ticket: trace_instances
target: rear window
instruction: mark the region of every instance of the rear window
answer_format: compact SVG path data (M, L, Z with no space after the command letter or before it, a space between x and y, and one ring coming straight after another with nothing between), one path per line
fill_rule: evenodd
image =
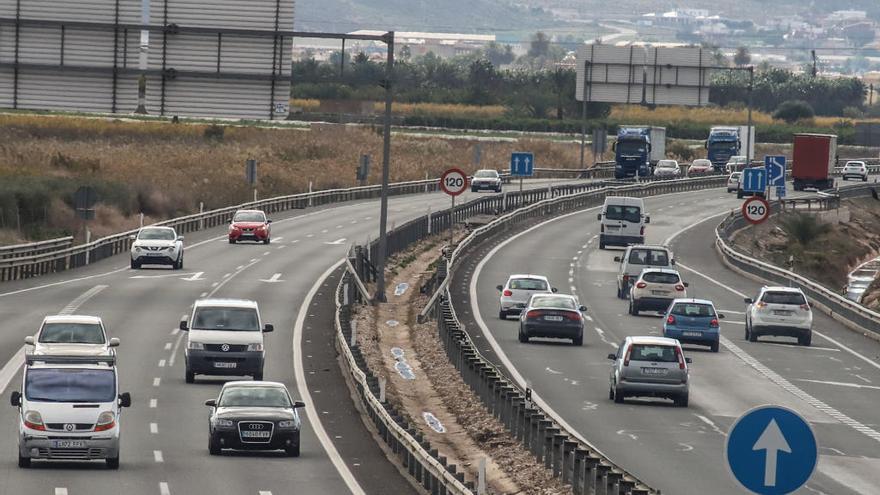
M256 309L250 308L202 307L196 310L191 327L194 329L227 331L260 331Z
M641 222L641 207L635 206L609 205L606 209L606 219L611 220L620 220L633 223L637 223Z
M515 279L510 282L509 288L515 290L547 290L547 284L545 281L537 279Z
M39 343L71 343L94 344L104 344L104 336L100 325L83 323L48 323L44 325L39 337Z
M574 301L567 297L555 297L544 296L540 297L534 297L532 300L532 306L535 307L550 308L569 309L571 310L576 309Z
M671 346L640 344L633 344L631 348L630 359L636 361L671 362L678 362L675 352L675 348Z
M669 261L668 254L665 250L653 249L632 249L628 261L631 264L657 266L669 266Z
M806 304L806 300L802 294L794 292L766 292L763 297L762 302L769 304L777 304L800 305Z
M676 303L671 310L671 314L679 316L704 317L716 317L714 309L712 306L706 304L692 303Z
M646 282L652 283L665 284L674 284L679 283L680 279L679 275L674 273L653 272L649 272L642 275L642 280Z

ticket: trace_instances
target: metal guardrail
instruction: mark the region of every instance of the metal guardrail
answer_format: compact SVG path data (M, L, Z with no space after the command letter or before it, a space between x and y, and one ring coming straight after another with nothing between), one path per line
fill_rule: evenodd
M358 286L360 282L349 263L337 287L335 320L336 346L343 358L342 363L353 382L361 404L383 440L412 479L432 495L474 495L474 482L465 482L463 472L459 472L456 465L447 463L447 458L431 447L430 442L418 431L382 397L379 381L374 372L370 370L364 357L357 345L352 346L352 327L351 323L352 305L364 300Z
M730 243L734 233L747 227L747 223L740 213L734 212L716 227L716 246L724 261L731 266L743 272L772 283L782 285L793 285L801 288L819 307L835 319L842 320L849 326L880 336L880 314L848 299L840 293L796 273L748 256L735 250ZM872 185L860 185L840 189L841 198L855 198L871 195ZM778 202L771 204L771 212L778 213L780 209Z
M6 260L12 258L17 258L57 251L72 246L74 238L71 236L30 243L13 245L0 247L0 260Z

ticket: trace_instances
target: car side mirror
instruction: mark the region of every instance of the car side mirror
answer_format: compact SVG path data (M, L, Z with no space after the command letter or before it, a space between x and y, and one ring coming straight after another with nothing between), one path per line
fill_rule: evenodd
M689 287L689 283L686 282L684 283L683 284L684 287Z
M28 345L35 345L35 341L34 336L26 336L25 339L25 344Z
M615 256L614 259L615 262L621 262L621 257L619 256Z
M744 298L744 303L747 304L752 304L753 302L754 301L750 298Z
M615 360L617 359L617 355L613 353L609 353L607 356L607 359L611 360Z
M273 221L271 219L267 219L266 222L267 224L271 224Z
M131 398L130 393L126 392L123 392L119 397L119 403L120 407L122 407L127 408L131 406Z
M693 363L692 358L688 357L685 357L685 361L687 364L691 364Z
M673 259L671 261L670 259L670 264L672 265L676 265L676 261L677 260Z
M296 401L293 403L293 407L296 408L303 408L305 407L305 403L301 401Z
M135 234L131 234L130 236L129 234L129 239L132 240L136 240L136 236L137 237Z
M650 222L650 216L645 216L644 222L647 224L651 223Z
M205 405L211 407L216 407L217 404L216 399L205 400Z
M117 347L120 345L120 341L119 338L111 338L109 341L108 346L111 347Z
M717 315L718 319L725 319L725 315L720 313Z
M554 287L550 289L552 293L557 293L558 291L558 289Z
M600 213L598 214L597 215L597 220L600 221L602 220L602 214Z
M269 333L274 331L274 326L271 324L265 324L264 327L263 332L265 333Z
M580 306L579 307L579 311L583 312L587 312L588 310L588 308L586 306L582 305Z
M186 320L181 320L179 324L179 329L183 331L187 331L189 330L188 323Z
M499 291L503 291L503 285L498 285L497 284L496 289Z
M183 241L185 237L182 235L181 235L177 237L178 242L179 241Z
M21 393L18 391L13 391L10 397L10 404L15 407L20 407L21 405Z

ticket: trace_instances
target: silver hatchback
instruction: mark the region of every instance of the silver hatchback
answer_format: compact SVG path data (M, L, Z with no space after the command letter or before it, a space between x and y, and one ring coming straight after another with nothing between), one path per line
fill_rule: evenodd
M621 404L626 397L656 397L672 399L677 406L687 407L689 398L689 371L688 366L692 361L684 356L680 343L675 339L647 336L626 337L619 347L617 353L608 354L608 359L614 361L610 376L609 399Z

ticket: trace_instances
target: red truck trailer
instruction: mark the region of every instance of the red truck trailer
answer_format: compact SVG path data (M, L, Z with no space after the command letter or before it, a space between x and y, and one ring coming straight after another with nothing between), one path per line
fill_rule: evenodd
M815 188L821 190L834 188L834 181L832 174L836 163L837 151L837 136L821 134L794 134L792 175L794 191L799 191L808 188Z

